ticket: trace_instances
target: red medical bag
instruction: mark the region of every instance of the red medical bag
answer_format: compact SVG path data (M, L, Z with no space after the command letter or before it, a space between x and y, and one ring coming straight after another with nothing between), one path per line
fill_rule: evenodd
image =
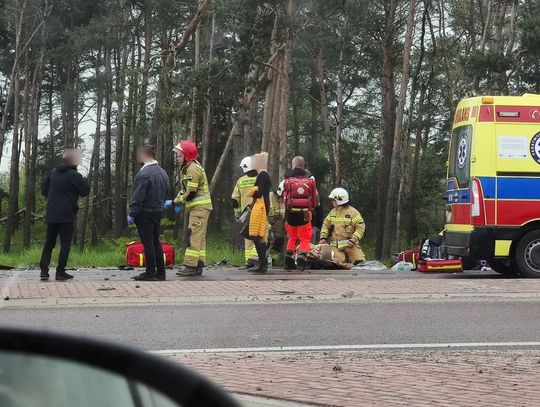
M126 244L125 259L126 264L132 267L146 267L144 249L142 242L138 241L134 241ZM174 247L166 242L162 242L161 244L163 251L164 261L166 266L174 265L175 259L175 251Z
M418 259L416 265L418 271L423 272L462 272L463 268L461 260L457 259L453 259L449 260L445 259L428 259L430 260L422 259Z
M398 262L402 261L407 262L413 264L415 268L417 267L417 263L420 257L418 249L412 249L410 250L404 251L399 253L397 259Z

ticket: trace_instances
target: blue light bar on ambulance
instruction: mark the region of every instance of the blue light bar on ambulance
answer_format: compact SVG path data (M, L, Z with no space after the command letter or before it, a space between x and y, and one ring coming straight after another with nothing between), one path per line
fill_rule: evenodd
M502 111L499 112L497 112L498 117L519 118L520 116L520 112Z

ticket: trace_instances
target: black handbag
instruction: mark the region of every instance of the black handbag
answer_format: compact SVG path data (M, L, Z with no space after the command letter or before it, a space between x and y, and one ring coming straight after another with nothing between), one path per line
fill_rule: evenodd
M251 214L252 210L251 205L248 205L237 219L238 223L240 223L241 227L240 233L244 238L249 239L249 226Z

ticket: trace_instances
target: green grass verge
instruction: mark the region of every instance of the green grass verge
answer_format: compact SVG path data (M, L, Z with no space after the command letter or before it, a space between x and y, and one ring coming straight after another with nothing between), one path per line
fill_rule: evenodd
M125 243L130 240L126 238L115 241L102 242L97 247L87 246L81 252L78 247L73 246L70 255L68 265L70 267L84 268L101 267L114 267L124 264ZM42 249L41 245L34 244L30 249L24 250L15 248L9 253L0 253L0 265L22 268L33 267L38 267ZM235 265L243 265L243 254L238 251L234 251L230 245L222 240L217 240L211 239L208 244L207 251L207 264L211 265L222 262L226 259L228 264ZM181 264L183 259L183 250L178 248L180 246L175 244L176 249L176 264ZM50 266L54 267L58 253L58 244L53 253L53 264Z
M73 244L68 263L69 267L83 268L106 267L116 267L124 263L125 244L138 238L134 229L129 230L130 235L114 240L104 240L97 246L86 245L83 251ZM0 265L22 268L34 268L38 266L41 254L43 238L45 234L45 225L34 225L32 232L36 239L29 250L22 249L22 237L20 231L15 234L11 251L7 253L0 252ZM220 236L210 235L207 245L207 265L226 264L234 266L240 266L244 265L243 251L234 250L230 242L231 231L224 231ZM176 264L180 265L183 261L183 245L170 238L171 230L166 230L164 239L174 245L176 249ZM368 260L373 259L374 255L373 247L367 241L362 246ZM58 254L59 245L58 244L53 253L51 268L54 267ZM283 263L283 258L278 254L274 256L274 264L278 265ZM388 265L390 261L383 262Z

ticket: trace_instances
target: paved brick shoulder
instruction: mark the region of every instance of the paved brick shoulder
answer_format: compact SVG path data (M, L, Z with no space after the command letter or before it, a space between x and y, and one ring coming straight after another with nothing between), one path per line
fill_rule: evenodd
M453 296L470 298L493 297L510 298L517 294L531 298L540 298L540 280L506 279L353 279L340 280L328 277L318 279L302 280L236 280L232 281L194 280L174 279L162 282L108 281L83 281L77 280L66 282L34 282L30 281L18 282L6 280L0 282L0 298L9 298L10 302L5 301L3 305L16 305L17 300L61 300L57 303L70 304L105 301L113 304L120 299L144 302L180 302L247 301L338 300L367 300L375 298L444 298Z
M540 351L517 352L471 351L427 351L421 352L393 351L389 352L344 352L221 354L191 354L174 356L173 358L208 376L231 391L328 406L496 406L538 406L540 398Z

